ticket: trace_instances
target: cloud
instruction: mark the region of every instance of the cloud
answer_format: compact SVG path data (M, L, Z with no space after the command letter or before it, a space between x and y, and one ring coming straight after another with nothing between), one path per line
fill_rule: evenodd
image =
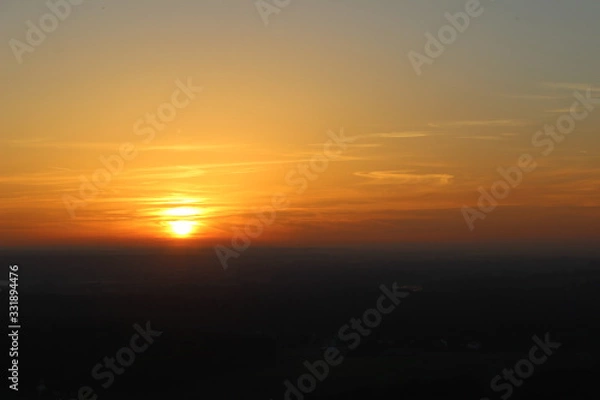
M569 108L563 108L561 109L557 109L545 110L546 113L557 114L566 114L570 113L571 109Z
M418 138L430 136L433 134L429 131L404 131L402 132L380 132L374 133L360 134L352 136L348 136L354 143L356 140L367 139L375 139L379 138L390 139L401 139ZM363 144L351 143L346 145L346 147L351 148L362 148L379 147L382 145L379 143L371 143ZM311 146L318 146L322 147L324 145L321 143L319 144L311 144Z
M391 132L373 133L355 136L355 137L360 138L414 138L431 136L431 132L425 131L407 131L403 132Z
M509 138L505 136L487 135L474 135L472 136L460 136L456 138L463 139L482 140L493 141L497 141L506 140Z
M427 125L434 128L442 128L465 127L519 127L526 126L529 124L527 121L519 119L496 119L494 120L469 120L449 121L445 122L433 123Z
M113 150L118 147L123 143L97 142L54 142L44 138L35 138L37 139L25 140L17 139L1 140L0 142L12 147L33 148L43 148L66 149L107 149Z
M446 185L450 184L454 178L454 176L449 174L418 174L413 171L373 171L369 172L356 172L355 175L364 178L370 179L370 184L423 184Z
M174 144L170 145L160 145L146 146L140 145L140 150L143 151L215 151L234 148L238 149L245 146L239 144L233 145L209 145L187 144Z
M590 88L593 93L600 93L600 87L594 87L594 85L587 83L579 83L557 82L545 82L540 85L547 88L555 89L573 91L586 91Z
M36 138L34 139L18 139L0 140L0 142L12 147L33 148L75 149L105 150L116 151L126 142L62 142L54 141L44 138ZM142 151L215 151L234 148L238 149L244 145L234 144L227 145L223 144L214 145L198 144L174 144L152 145L146 145L142 143L136 143L136 150Z
M499 96L516 99L533 100L558 100L564 98L565 96L542 95L539 94L502 94Z

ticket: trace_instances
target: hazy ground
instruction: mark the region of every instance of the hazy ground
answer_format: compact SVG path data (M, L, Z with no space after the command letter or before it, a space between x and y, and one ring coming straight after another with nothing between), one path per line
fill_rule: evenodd
M420 399L501 397L490 389L490 380L528 355L533 334L543 338L546 333L563 345L512 394L512 399L590 399L598 371L600 325L598 321L600 270L600 258L592 254L561 256L554 254L541 256L455 250L434 251L422 249L397 251L377 249L350 250L339 249L255 249L232 261L230 270L223 272L212 250L150 250L0 252L1 264L19 263L22 333L20 340L21 398L38 398L35 389L43 378L47 389L74 398L80 386L91 386L100 399L197 398L224 399L283 399L286 378L294 382L307 371L302 362L323 359L323 350L352 317L359 317L375 304L381 293L379 285L416 285L423 289L409 294L356 349L346 354L342 365L331 368L328 375L306 399L362 399L391 398ZM105 390L91 375L92 367L128 344L137 324L147 323L163 334Z

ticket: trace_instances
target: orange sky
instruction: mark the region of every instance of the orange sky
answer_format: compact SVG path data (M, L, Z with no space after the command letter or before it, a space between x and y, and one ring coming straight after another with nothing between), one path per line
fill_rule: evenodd
M550 66L543 74L534 71L548 65L544 41L531 57L508 58L526 53L513 33L495 44L497 53L487 53L482 37L497 40L495 27L474 26L423 76L417 78L405 53L423 45L424 26L394 21L382 4L370 10L345 6L346 22L325 18L340 14L331 4L318 12L309 6L286 9L267 29L253 8L210 6L225 23L215 24L210 15L164 14L159 3L150 2L147 17L141 21L133 8L98 10L86 4L19 65L7 47L4 51L2 78L7 83L0 98L3 114L0 142L0 247L57 244L134 244L156 241L231 245L232 236L252 221L257 210L272 205L274 197L288 201L279 207L275 220L252 239L253 243L293 245L312 244L483 241L524 238L549 241L598 239L600 222L600 106L578 123L575 129L546 156L541 152L547 147L531 143L536 132L570 112L575 91L600 98L599 55L580 51L577 63ZM471 231L462 214L463 206L477 207L479 186L488 189L500 178L496 168L515 166L521 154L531 154L539 165ZM26 20L41 10L12 6L10 19L0 32L7 37L23 36ZM84 200L80 191L82 179L94 180L94 174L110 181ZM433 28L445 10L410 8ZM330 149L329 157L324 145L342 132L353 140ZM321 164L306 173L302 166L319 156Z

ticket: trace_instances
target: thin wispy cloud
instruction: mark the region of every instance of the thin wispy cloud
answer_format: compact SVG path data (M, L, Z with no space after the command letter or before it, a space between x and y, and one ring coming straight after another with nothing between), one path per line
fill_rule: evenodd
M508 98L516 99L531 100L541 100L550 101L563 99L568 96L561 96L542 94L500 94L500 96Z
M80 149L103 150L114 150L119 148L122 143L101 142L75 142L53 141L46 139L39 139L35 140L10 140L0 141L7 145L12 147L31 148L54 149Z
M509 137L498 135L473 135L471 136L459 136L456 138L461 139L479 140L494 141L498 141L507 140L508 138Z
M226 145L222 144L216 145L190 144L172 144L166 145L141 146L139 151L178 151L182 152L203 151L221 151L227 149L240 148L244 148L245 146L241 144L235 145Z
M545 82L540 85L546 88L563 90L568 91L575 91L584 92L590 89L594 93L600 93L600 85L596 84L584 83L562 82Z
M424 131L407 131L405 132L383 132L360 135L354 136L358 139L373 138L395 138L399 139L408 138L415 138L431 136L434 132Z
M455 176L448 174L419 174L412 171L371 171L369 172L356 172L355 175L360 177L369 179L371 184L426 184L447 185L451 183Z
M522 127L526 126L530 124L528 121L520 119L495 119L491 120L467 120L451 121L443 122L429 123L428 126L435 128L446 128L469 127Z

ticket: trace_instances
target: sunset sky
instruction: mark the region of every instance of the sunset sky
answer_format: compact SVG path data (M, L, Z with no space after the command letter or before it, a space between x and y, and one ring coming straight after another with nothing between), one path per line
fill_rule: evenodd
M440 243L523 239L548 242L597 240L600 236L600 104L547 156L531 142L536 132L570 112L575 91L600 98L600 54L598 50L600 2L546 0L482 2L486 10L418 77L407 55L411 51L424 52L425 34L448 24L443 14L463 11L466 1L322 1L294 0L265 24L253 1L187 0L130 2L90 0L72 8L70 15L32 52L24 53L20 64L9 43L12 38L26 42L27 20L36 21L49 10L44 1L29 2L6 0L0 6L1 66L0 177L0 247L20 246L164 243L230 244L233 230L244 227L257 211L272 204L274 195L284 195L289 204L277 211L276 221L254 240L258 243L288 245L424 242ZM501 177L496 169L514 167L522 153L534 156L539 168L523 176L523 182L471 231L462 215L463 206L477 207L479 186L487 190ZM106 159L121 153L124 144L129 158L99 193L69 212L64 200L80 198L81 176L90 180ZM328 164L326 169L306 179L307 188L298 194L298 166L322 154L331 135L353 138ZM177 111L171 122L153 126L146 118L160 107Z

